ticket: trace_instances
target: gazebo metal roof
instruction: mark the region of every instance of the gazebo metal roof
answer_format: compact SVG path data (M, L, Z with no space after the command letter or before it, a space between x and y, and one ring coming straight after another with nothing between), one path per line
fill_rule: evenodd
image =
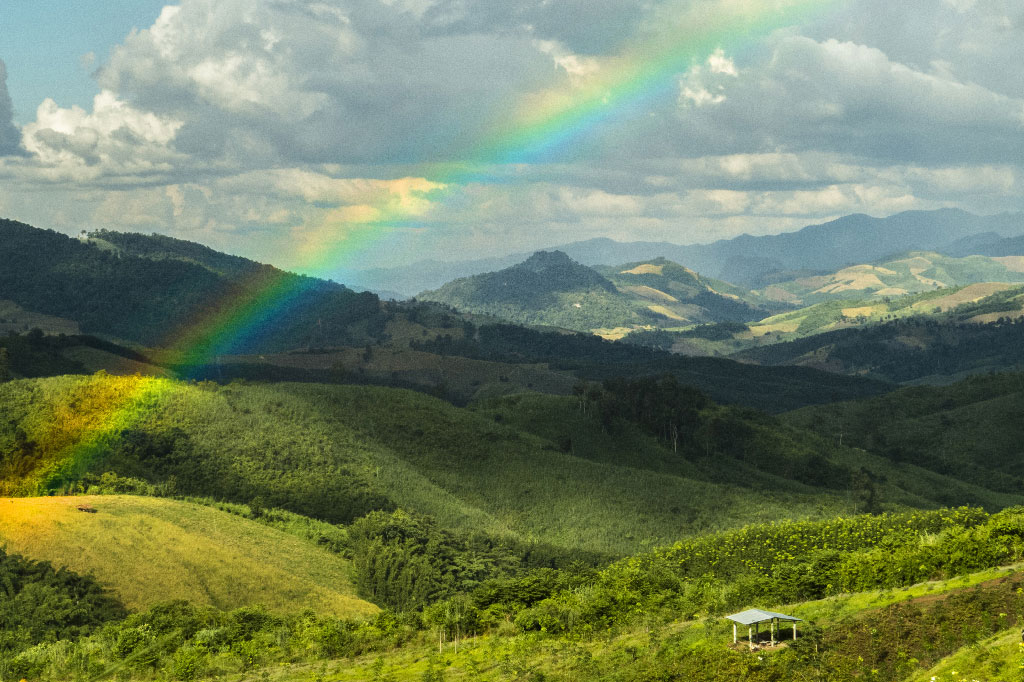
M770 621L774 619L789 621L801 621L802 619L789 615L758 609L749 609L738 613L726 616L726 618L740 624L751 625L756 623Z

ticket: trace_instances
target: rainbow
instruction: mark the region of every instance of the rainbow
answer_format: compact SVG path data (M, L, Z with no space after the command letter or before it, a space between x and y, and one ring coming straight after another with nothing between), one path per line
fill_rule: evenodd
M390 195L376 205L350 210L328 225L322 236L298 251L306 265L301 270L309 274L326 273L358 255L365 248L402 229L416 227L433 206L455 201L470 184L493 182L489 169L515 164L551 161L590 131L618 116L629 116L649 100L673 91L681 74L719 49L739 50L774 31L829 8L839 0L720 0L678 17L621 50L616 56L600 60L594 73L571 88L532 93L491 126L491 132L469 148L460 161L423 166L419 178L404 178L413 199L405 201ZM313 286L313 280L283 273L262 273L239 285L164 343L163 358L178 359L196 368L209 363L260 332ZM50 485L61 481L101 454L102 446L146 412L169 386L159 379L143 379L126 383L124 392L106 408L106 414L65 451L67 463L50 476Z

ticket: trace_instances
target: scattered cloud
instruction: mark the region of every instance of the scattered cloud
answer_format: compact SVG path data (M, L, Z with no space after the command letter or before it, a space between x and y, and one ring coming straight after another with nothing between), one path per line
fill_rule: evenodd
M765 13L793 4L785 0L292 0L181 0L115 46L107 59L84 56L101 89L90 108L60 107L59 93L39 104L34 122L15 127L0 61L0 179L5 185L2 210L13 217L71 232L98 227L165 232L296 268L370 221L382 220L379 253L363 252L365 263L496 254L594 236L687 242L792 229L854 211L881 215L911 208L962 207L982 214L1024 208L1024 70L1007 67L1024 61L1024 18L1017 0L906 0L853 0L795 18L791 24L755 38L724 33L714 42L692 28L712 25L715 13ZM691 40L695 58L661 72L664 47ZM545 153L516 157L516 145L536 144ZM592 98L585 111L567 110L584 94ZM601 109L624 92L626 105ZM468 159L467 171L450 170Z

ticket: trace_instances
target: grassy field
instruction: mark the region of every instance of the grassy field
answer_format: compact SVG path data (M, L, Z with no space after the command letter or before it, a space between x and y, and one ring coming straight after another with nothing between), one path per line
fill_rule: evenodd
M377 612L377 607L356 597L351 586L349 562L333 553L273 528L209 507L171 500L129 496L80 496L74 497L0 498L0 544L8 552L50 562L93 577L112 589L129 609L143 609L155 603L177 598L226 610L259 603L278 613L293 613L311 607L322 613L343 616L363 616ZM84 514L75 507L88 504L98 511Z

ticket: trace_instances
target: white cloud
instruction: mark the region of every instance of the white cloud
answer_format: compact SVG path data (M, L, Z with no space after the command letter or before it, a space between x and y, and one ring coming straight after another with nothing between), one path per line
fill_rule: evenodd
M87 112L79 107L61 108L51 99L45 100L37 110L36 120L22 128L25 149L32 154L39 165L41 178L85 181L105 176L148 175L158 172L169 172L180 157L169 146L182 123L134 108L119 100L111 91L103 91L95 97L92 112Z
M876 214L954 204L981 213L1024 208L1024 70L1007 67L1024 61L1024 16L1017 0L906 0L856 0L807 15L805 23L734 43L728 31L676 70L659 71L690 26L715 26L718 15L767 16L790 0L183 0L164 9L152 26L129 35L97 72L102 91L89 110L43 102L33 123L16 130L0 87L0 156L23 142L29 157L0 160L5 213L68 231L97 227L167 232L287 265L300 265L314 250L378 220L405 216L407 225L391 227L382 259L465 256L544 246L591 236L689 241L794 228L854 211ZM624 106L571 108L597 91L608 105L625 91ZM434 171L473 158L467 172ZM536 143L538 154L516 155L518 147Z
M708 57L707 62L710 72L714 74L722 74L732 76L738 76L738 72L733 61L726 56L723 50L719 48Z

